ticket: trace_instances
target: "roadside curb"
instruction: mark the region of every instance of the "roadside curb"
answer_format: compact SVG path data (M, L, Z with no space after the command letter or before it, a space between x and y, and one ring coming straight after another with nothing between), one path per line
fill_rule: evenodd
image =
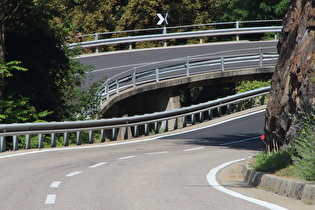
M315 205L315 183L305 182L286 178L275 176L275 175L263 172L258 172L251 169L244 163L242 170L242 174L244 178L244 182L248 184L249 186L253 187L257 187L264 190L283 196L300 200L305 203L311 205Z

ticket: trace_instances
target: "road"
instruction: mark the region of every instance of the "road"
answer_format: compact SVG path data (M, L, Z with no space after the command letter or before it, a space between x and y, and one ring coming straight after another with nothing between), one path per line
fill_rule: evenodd
M211 187L207 181L207 175L211 169L225 162L254 155L261 148L261 143L258 137L262 132L264 112L248 116L244 115L240 118L204 128L199 128L194 131L162 136L157 139L143 138L139 141L120 141L101 144L61 149L50 149L0 153L0 184L1 188L0 197L0 210L23 209L135 209L240 209L267 209L255 204L230 196ZM244 142L238 142L239 140L250 139L255 138Z
M161 65L175 64L174 61L165 62L167 60L180 58L184 59L188 56L204 55L205 54L209 55L209 58L218 58L226 56L235 56L238 52L247 53L258 53L258 47L272 47L263 52L276 52L277 41L253 42L243 41L239 42L214 43L198 45L192 45L172 47L166 47L147 49L126 51L105 53L93 54L82 56L79 59L82 64L94 66L95 70L87 74L86 85L88 86L92 83L103 79L104 77L109 78L119 73L133 68L158 62L163 62ZM182 64L186 60L181 60ZM243 50L247 48L247 52Z

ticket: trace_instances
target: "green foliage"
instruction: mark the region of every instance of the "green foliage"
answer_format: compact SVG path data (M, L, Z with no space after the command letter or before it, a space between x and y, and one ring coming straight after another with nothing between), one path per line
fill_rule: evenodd
M46 110L41 112L37 112L34 106L29 105L29 102L27 98L23 97L19 99L10 97L6 99L0 99L0 123L5 124L13 123L32 122L43 122L45 121L41 119L43 119L52 113Z
M265 82L266 81L260 81L254 80L252 81L242 81L236 88L236 93L243 93L248 91L270 86L270 80ZM268 97L264 96L260 96L251 100L243 101L241 107L242 105L242 109L249 108L254 105L264 103L268 100Z
M257 0L224 0L219 3L220 7L226 8L224 14L220 20L226 21L249 20L259 20L278 19L282 19L287 10L290 0L263 0L265 1Z
M251 164L253 168L258 171L270 172L274 172L279 170L285 168L291 164L292 164L292 161L290 157L290 153L286 150L282 150L282 151L263 152L262 151L258 153L258 154L255 158L255 162Z
M21 71L26 71L29 70L18 65L21 64L21 61L12 61L5 63L4 60L0 59L0 76L1 78L12 77L13 75L12 71L14 70Z
M315 115L311 110L310 112L298 113L297 117L293 119L293 122L288 132L288 141L290 142L292 151L291 155L294 162L295 170L297 175L302 178L309 181L315 181L315 130L314 132L315 124Z
M248 91L270 86L270 80L268 81L262 81L254 80L252 81L242 81L236 88L236 92L239 93L243 93Z

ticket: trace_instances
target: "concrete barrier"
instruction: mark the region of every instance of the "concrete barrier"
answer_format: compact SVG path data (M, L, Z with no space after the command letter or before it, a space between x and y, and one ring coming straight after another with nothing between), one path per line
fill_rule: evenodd
M257 187L261 189L275 193L281 196L284 196L295 199L300 200L305 203L311 205L315 205L315 183L303 181L281 177L271 174L262 172L258 172L251 169L245 164L243 167L242 172L244 178L244 182L253 187Z

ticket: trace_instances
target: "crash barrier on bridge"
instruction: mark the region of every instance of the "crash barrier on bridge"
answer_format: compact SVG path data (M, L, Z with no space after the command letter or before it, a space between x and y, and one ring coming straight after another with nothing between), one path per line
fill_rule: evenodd
M45 142L50 141L50 147L57 147L57 142L61 141L63 146L67 146L71 144L69 136L73 136L75 140L75 144L80 145L83 143L93 143L96 135L100 138L100 142L105 142L107 139L112 140L116 140L119 132L123 134L123 139L134 138L150 134L150 132L157 133L181 128L208 120L245 109L264 104L266 95L269 94L270 87L266 87L234 95L204 103L170 111L161 112L136 116L96 120L65 122L33 123L9 124L4 124L0 125L0 151L4 152L8 150L18 150L19 144L23 144L22 148L31 149L31 141L37 141L37 148L43 148ZM86 135L86 141L82 138ZM173 127L168 126L172 123Z
M251 48L239 50L233 50L221 52L217 52L214 54L207 54L174 59L161 62L155 62L141 66L135 67L107 79L105 83L103 84L99 93L100 105L110 98L121 92L134 87L145 84L175 78L212 72L225 71L244 68L274 66L278 58L278 56L275 47L269 47L263 48ZM99 107L95 107L96 110Z
M228 22L214 23L195 25L184 26L174 27L168 27L147 29L133 30L112 32L98 33L85 35L75 36L74 38L81 40L87 37L92 37L93 41L83 41L81 42L68 44L67 46L71 48L76 47L96 47L96 52L98 52L98 47L101 46L117 44L129 44L129 48L131 49L132 43L140 42L157 41L164 41L164 46L167 46L166 40L176 39L193 38L200 38L202 41L202 37L219 36L236 35L236 40L239 41L239 35L246 34L276 33L281 31L282 28L281 23L282 20L259 20L257 21L244 21ZM176 29L193 28L199 27L200 28L207 26L214 27L223 27L224 29L219 29L203 30L182 32L172 33L167 33L168 30ZM162 30L162 33L145 35L132 36L113 38L102 38L102 37L115 34L117 37L120 34L125 34L139 32L141 33L151 31L149 32ZM256 27L245 27L243 28L240 26L248 24L264 25L268 24L269 26ZM230 27L231 25L235 26L232 28L225 28L224 27ZM270 26L270 23L273 25L278 25L276 26Z

